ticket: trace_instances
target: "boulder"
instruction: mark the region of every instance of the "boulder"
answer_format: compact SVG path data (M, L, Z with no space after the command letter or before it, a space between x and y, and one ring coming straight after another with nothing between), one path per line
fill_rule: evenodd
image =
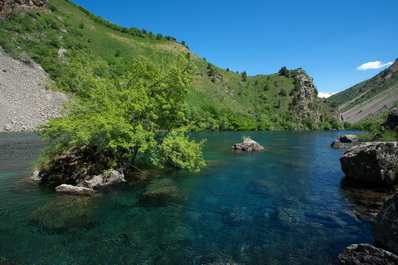
M352 144L356 142L356 135L343 135L341 136L331 144L331 147L335 149L344 148L348 148L352 146Z
M376 245L384 248L394 253L398 254L398 192L393 197L393 198L385 202L378 214L376 220L374 227L374 234Z
M338 263L342 265L357 265L361 264L372 265L377 265L381 264L386 265L391 265L398 264L398 257L392 253L382 249L373 246L369 244L353 244L348 247L340 253L337 259Z
M98 175L94 176L90 179L86 180L81 184L86 187L92 189L97 189L110 186L115 185L121 184L125 182L124 174L119 172L115 170L114 169L111 173L105 174L105 173Z
M139 202L145 206L165 206L169 204L181 201L183 197L175 183L171 180L166 178L156 179L150 182L150 184L146 187L146 191L142 195L142 196Z
M382 125L381 123L380 128L382 131L387 130L398 130L398 108L395 108L391 110L386 121Z
M247 151L258 151L265 150L265 148L263 147L255 141L251 139L247 138L244 138L242 142L242 143L233 144L232 149L236 150Z
M340 142L345 143L352 143L356 141L357 136L352 134L346 134L348 135L343 135L339 137Z
M71 230L75 230L79 234L85 229L90 229L96 225L97 219L95 212L95 205L92 204L92 196L69 196L61 195L53 198L37 209L30 214L28 223L37 227L46 232L55 233L64 233Z
M71 185L67 184L63 184L61 185L56 187L55 190L60 193L72 194L81 195L90 195L96 192L91 188L88 188L84 187Z
M386 185L392 185L397 183L397 174L393 169L397 167L396 163L396 159L398 156L398 142L374 142L370 143L366 143L352 147L344 153L340 160L342 170L348 178L351 178L371 183L376 183Z

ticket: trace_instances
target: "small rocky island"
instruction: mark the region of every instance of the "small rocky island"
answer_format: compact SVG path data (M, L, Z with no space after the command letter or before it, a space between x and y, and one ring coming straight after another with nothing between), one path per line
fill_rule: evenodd
M331 144L331 147L335 149L346 148L352 147L357 141L357 136L352 134L346 134L348 135L343 135L341 136Z
M255 141L247 137L243 137L243 139L241 143L234 144L232 147L232 149L236 150L247 151L249 152L254 151L261 151L266 149Z

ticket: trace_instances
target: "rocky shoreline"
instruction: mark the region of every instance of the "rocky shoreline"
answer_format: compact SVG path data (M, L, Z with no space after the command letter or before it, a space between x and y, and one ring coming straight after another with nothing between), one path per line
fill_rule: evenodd
M395 191L398 183L398 142L369 142L367 143L359 143L348 149L340 159L341 167L346 176L346 181L350 181L355 182L359 186L366 186L370 189L384 187L386 191ZM337 263L346 265L357 264L398 264L398 193L395 193L392 198L386 201L379 210L375 219L374 230L375 246L368 244L356 244L349 246L337 257ZM397 118L398 110L394 109L390 113L386 122L381 125L381 130L397 130ZM344 147L344 136L332 143L332 148L340 148Z

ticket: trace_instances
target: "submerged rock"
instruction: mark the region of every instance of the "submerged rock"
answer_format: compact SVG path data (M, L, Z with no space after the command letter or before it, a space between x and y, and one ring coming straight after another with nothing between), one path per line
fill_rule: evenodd
M339 255L337 260L339 264L344 265L357 265L361 264L372 265L377 265L381 264L386 265L393 265L398 264L398 257L392 253L382 249L373 246L369 244L353 244L348 247L343 251Z
M356 179L371 183L376 183L386 185L392 185L397 183L397 174L393 169L397 166L395 160L398 156L398 142L382 142L366 143L351 148L340 158L341 168L348 178Z
M244 138L242 142L242 143L233 144L232 149L236 150L249 151L258 151L265 150L265 148L253 140L248 138Z
M374 228L374 235L376 244L397 254L398 254L398 193L396 193L393 198L385 202L377 216Z
M356 137L358 136L354 135L343 135L341 136L331 144L331 147L335 149L344 148L348 148L352 146L356 141L357 140Z
M168 204L182 201L183 197L180 191L176 185L172 180L165 178L161 179L157 179L152 181L146 188L146 191L142 195L142 196L139 202L145 206L164 206Z
M34 225L42 229L57 233L62 233L67 231L70 229L75 229L79 230L86 228L90 228L94 226L96 220L94 216L95 209L91 205L92 197L90 196L57 196L33 212L30 216L30 224Z
M67 184L63 184L61 185L56 187L55 190L60 193L72 194L83 195L90 195L96 192L91 188L88 188L79 186L75 186Z

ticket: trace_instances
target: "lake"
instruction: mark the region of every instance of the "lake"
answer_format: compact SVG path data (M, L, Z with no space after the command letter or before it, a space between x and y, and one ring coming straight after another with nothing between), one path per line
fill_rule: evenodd
M118 190L112 190L89 197L59 195L51 188L39 186L28 179L39 151L44 146L40 138L31 133L0 133L0 263L11 264L222 264L226 263L245 264L328 264L333 262L341 250L353 243L373 243L372 226L370 222L357 217L354 213L358 207L346 197L340 187L344 175L340 168L339 158L345 151L331 149L329 144L344 132L214 132L192 133L193 138L200 139L207 138L204 148L204 156L209 165L199 173L193 174L182 171L168 171L152 173L162 178L169 178L177 187L182 199L173 203L158 206L142 204L142 194L146 191L147 182L130 182ZM230 147L235 143L240 142L243 135L248 135L265 147L267 151L254 153L235 152Z

